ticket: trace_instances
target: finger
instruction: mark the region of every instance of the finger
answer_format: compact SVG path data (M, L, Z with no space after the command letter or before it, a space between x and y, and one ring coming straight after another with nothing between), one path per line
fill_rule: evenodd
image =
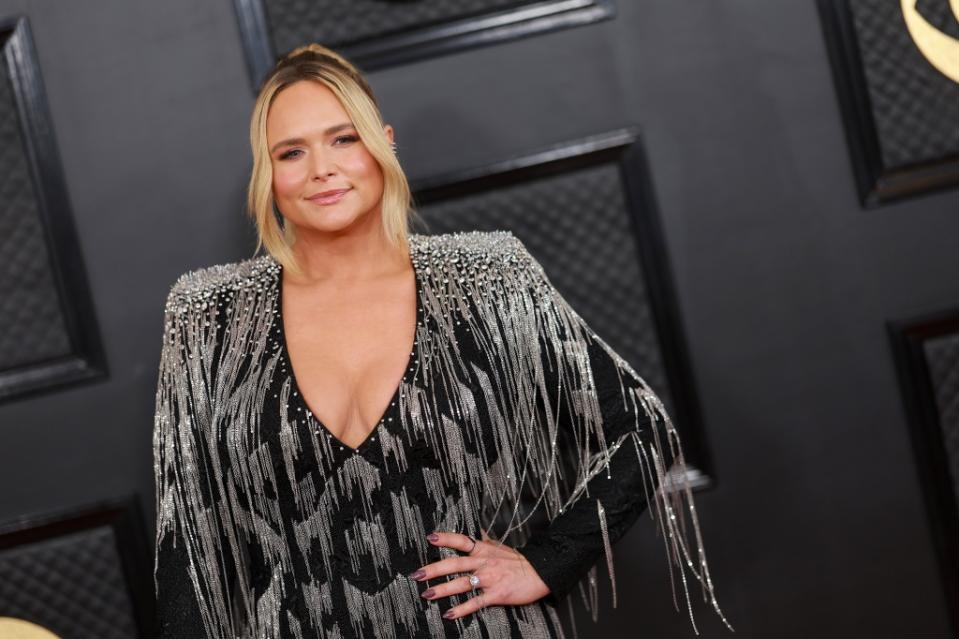
M456 578L444 583L439 584L431 587L422 593L423 598L431 600L449 596L468 592L473 589L469 581L469 576Z
M442 576L456 573L471 572L481 567L486 560L477 557L465 556L456 556L447 558L424 566L409 575L414 580L421 581L432 579Z
M490 541L491 539L488 534L486 530L481 528L481 540L484 541Z
M437 599L441 597L465 593L473 590L488 589L495 586L500 581L500 576L495 573L489 573L485 568L481 568L471 573L431 587L422 593L422 596L427 599ZM474 587L470 581L470 576L475 576L479 579L479 583Z
M467 553L471 551L479 542L468 536L460 533L440 532L434 532L427 536L427 540L434 545L438 546L447 547Z
M489 605L493 605L493 601L489 600L486 592L479 592L478 594L470 598L465 602L451 608L443 614L443 618L450 619L459 618L476 612L481 609Z

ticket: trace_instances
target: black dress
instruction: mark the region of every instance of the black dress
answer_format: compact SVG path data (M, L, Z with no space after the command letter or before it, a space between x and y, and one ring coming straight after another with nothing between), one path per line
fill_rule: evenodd
M417 281L417 328L405 375L368 438L354 449L342 443L309 411L293 375L283 334L281 267L270 255L186 273L172 288L167 301L154 434L157 509L156 584L159 637L377 637L562 637L556 604L579 583L588 602L595 596L597 560L612 568L611 546L651 502L673 567L700 580L717 613L677 434L659 401L642 379L591 330L552 286L540 266L510 232L500 231L410 236L410 254ZM426 600L419 595L429 585L408 578L411 571L457 552L430 544L425 536L436 529L480 536L482 530L520 550L552 591L548 597L526 606L492 606L460 619L445 620L442 613L469 595ZM690 517L695 544L687 541Z

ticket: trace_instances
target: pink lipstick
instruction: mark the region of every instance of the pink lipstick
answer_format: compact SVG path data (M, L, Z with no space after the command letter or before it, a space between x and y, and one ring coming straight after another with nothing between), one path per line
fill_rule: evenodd
M322 205L326 205L333 204L341 200L351 189L336 189L319 193L306 198L315 203Z

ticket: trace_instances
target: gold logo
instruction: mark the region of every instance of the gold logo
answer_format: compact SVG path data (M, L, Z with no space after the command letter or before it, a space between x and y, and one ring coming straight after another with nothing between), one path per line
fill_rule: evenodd
M0 617L0 636L4 639L59 639L58 636L38 625L24 620L11 617Z
M955 82L959 83L959 41L941 31L928 22L916 9L916 0L901 0L902 11L909 34L924 57L939 71ZM951 10L954 16L959 20L959 0L949 0Z

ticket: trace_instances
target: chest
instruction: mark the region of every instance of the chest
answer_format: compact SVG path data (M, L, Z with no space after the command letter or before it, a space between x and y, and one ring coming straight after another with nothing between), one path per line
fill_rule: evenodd
M418 301L415 283L410 273L407 277L353 287L324 286L308 290L289 287L284 289L279 316L282 322L285 349L291 368L290 373L303 400L315 417L332 435L354 449L369 435L385 412L411 362L416 330Z

